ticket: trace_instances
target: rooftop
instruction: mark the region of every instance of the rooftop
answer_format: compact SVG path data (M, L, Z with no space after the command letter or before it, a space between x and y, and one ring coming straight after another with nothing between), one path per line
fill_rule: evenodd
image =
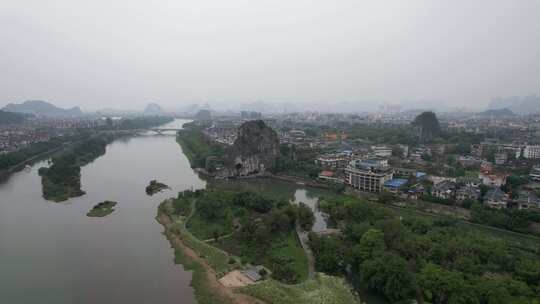
M408 180L407 179L399 178L395 178L385 182L384 185L386 187L395 188L399 188L405 184L406 184Z

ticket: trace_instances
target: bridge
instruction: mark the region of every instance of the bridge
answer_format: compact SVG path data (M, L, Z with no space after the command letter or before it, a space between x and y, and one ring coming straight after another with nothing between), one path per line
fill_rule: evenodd
M151 128L147 130L151 131L156 132L156 133L161 134L164 132L170 131L174 131L176 132L182 129L180 128Z

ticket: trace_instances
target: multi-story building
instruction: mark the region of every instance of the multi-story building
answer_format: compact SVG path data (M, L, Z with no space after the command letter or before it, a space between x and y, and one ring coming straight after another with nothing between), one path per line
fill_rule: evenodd
M392 169L388 168L387 162L377 159L370 159L366 160L361 160L351 161L349 165L346 169L346 183L352 187L361 191L370 192L380 192L383 190L385 182L391 180L393 177Z
M349 157L345 155L337 154L329 154L327 155L323 155L317 158L317 162L323 169L328 170L335 170L344 169L347 165L349 161Z
M479 167L482 163L482 159L476 157L464 156L460 156L456 161L464 167Z
M540 182L540 167L534 167L531 171L529 175L529 178L534 181Z
M373 154L379 157L388 157L392 156L392 149L388 147L384 146L372 146L371 148L373 152Z
M494 155L494 160L496 165L501 165L506 164L506 163L508 160L508 154L505 152L499 152Z
M533 159L539 159L540 157L540 145L526 145L523 152L523 156L524 158Z

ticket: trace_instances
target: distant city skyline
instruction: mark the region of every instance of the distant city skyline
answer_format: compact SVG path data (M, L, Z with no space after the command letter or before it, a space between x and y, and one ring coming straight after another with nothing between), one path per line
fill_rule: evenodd
M405 107L485 109L493 98L540 94L540 39L537 32L540 27L540 2L532 0L514 1L377 1L249 1L243 0L161 1L150 4L146 1L76 1L72 0L24 1L6 0L0 13L0 36L4 42L0 54L0 106L36 99L47 101L64 108L79 106L86 112L106 108L141 110L150 102L155 102L167 109L176 109L186 105L207 103L216 108L224 108L261 101L270 104L319 105L330 108L346 103L355 105L359 110L376 109L382 104L400 104Z

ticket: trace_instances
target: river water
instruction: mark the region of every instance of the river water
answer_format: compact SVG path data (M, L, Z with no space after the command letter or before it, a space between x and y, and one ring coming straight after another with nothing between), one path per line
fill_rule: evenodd
M170 135L148 135L117 140L108 146L106 154L81 169L82 188L88 194L62 203L48 202L41 197L41 180L36 171L47 162L35 163L29 172L22 171L14 174L0 185L0 303L187 303L195 303L193 291L190 286L191 274L173 262L174 253L162 233L162 226L155 221L157 206L162 200L186 189L204 187L205 183L194 174L174 137ZM85 215L94 205L104 200L118 201L117 210L105 218L90 218ZM157 179L173 188L150 197L145 194L145 187L151 179ZM180 127L185 121L176 120L165 127Z
M163 228L155 219L158 204L165 199L176 195L180 190L205 188L206 183L194 173L176 141L173 132L168 135L149 134L117 140L107 146L107 153L81 169L81 183L86 195L59 204L42 199L41 180L37 173L39 168L47 165L46 161L37 162L28 170L18 172L0 183L0 303L16 304L51 303L112 303L174 303L189 304L196 303L193 290L190 286L191 272L183 270L182 265L174 265L174 253L168 242L162 234ZM258 191L288 199L296 203L303 202L313 208L316 219L313 231L319 231L326 229L325 215L318 211L316 205L319 196L325 193L317 189L307 188L290 183L264 179L233 182L211 182L222 183L227 187ZM94 205L105 200L117 201L116 211L103 218L90 218L85 215ZM145 187L153 178L172 187L151 197L145 194ZM176 120L162 127L179 128L187 121ZM368 296L368 302L377 304L382 302L370 300Z

